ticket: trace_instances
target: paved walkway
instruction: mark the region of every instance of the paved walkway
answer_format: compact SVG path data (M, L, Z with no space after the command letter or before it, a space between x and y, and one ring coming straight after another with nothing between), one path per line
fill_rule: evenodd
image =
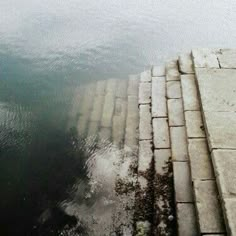
M98 143L105 139L110 142L120 150L124 150L117 173L116 183L120 183L119 188L114 190L124 204L119 208L115 203L110 218L116 214L121 215L120 221L112 221L112 230L100 235L176 235L183 236L206 235L236 235L236 69L236 50L221 50L199 49L180 56L162 66L155 66L137 76L130 76L129 80L115 80L99 81L84 88L77 94L85 94L81 97L75 96L78 101L76 106L72 108L71 117L78 117L72 121L76 124L79 135L86 137L96 137Z

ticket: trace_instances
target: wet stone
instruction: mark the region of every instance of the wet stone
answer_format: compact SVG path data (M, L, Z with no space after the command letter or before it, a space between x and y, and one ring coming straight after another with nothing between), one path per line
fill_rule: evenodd
M144 83L142 81L139 85L139 104L147 104L151 103L151 83Z
M165 76L165 66L163 65L161 66L153 66L152 72L152 76L155 77L161 77Z
M168 171L168 166L167 164L171 156L171 152L170 149L158 149L154 151L155 166L155 170L158 175L165 175Z
M139 76L137 75L131 75L129 76L128 85L127 93L128 95L132 95L137 96L138 95L139 85Z
M147 71L142 72L140 77L140 81L143 82L151 82L151 70L147 70Z
M140 105L139 108L140 119L139 122L139 133L140 131L139 138L140 140L151 139L152 139L152 128L151 121L152 123L151 116L151 109L150 105Z
M98 95L94 97L94 98L93 108L90 116L90 121L95 121L99 122L101 119L102 112L103 110L104 96L102 95Z
M183 126L185 124L184 119L183 106L182 99L168 99L168 108L169 122L169 126Z
M221 210L220 203L218 198L218 194L215 181L211 180L207 180L205 181L194 181L194 186L195 196L197 207L196 206L197 211L200 228L201 233L224 233L225 229L223 221L223 216Z
M172 99L176 98L180 98L182 97L181 90L181 86L180 81L168 81L167 84L167 98Z
M190 53L186 54L184 54L180 55L178 59L179 63L180 72L184 74L192 74L194 73L193 66L192 58Z
M117 85L116 96L116 97L126 99L127 95L127 80L123 79L124 80L119 80Z
M107 93L105 97L104 103L102 116L101 121L101 126L104 127L111 127L112 125L112 118L114 110L115 102L114 92L113 94L109 93Z
M149 170L151 165L153 155L152 148L152 142L148 140L142 140L144 141L139 141L139 158L138 171L144 172Z
M96 95L105 95L106 87L106 80L101 80L103 81L97 81L96 88Z

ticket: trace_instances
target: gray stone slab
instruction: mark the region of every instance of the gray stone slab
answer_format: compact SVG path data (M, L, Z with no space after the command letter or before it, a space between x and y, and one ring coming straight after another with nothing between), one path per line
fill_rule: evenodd
M127 83L128 81L124 79L122 80L118 80L117 83L116 97L126 99L127 95L127 89L128 83Z
M236 199L236 150L213 150L212 154L212 158L216 176L219 190L220 190L221 195L223 195L223 197L235 197Z
M188 159L187 140L186 132L185 127L171 127L170 130L171 143L172 159L174 161L187 161Z
M151 82L151 70L147 70L143 72L142 72L140 76L140 81L143 82Z
M127 112L127 116L130 117L134 117L134 118L139 116L138 100L138 97L136 96L131 96L133 95L129 96L128 97Z
M232 198L234 199L225 199L224 202L224 211L226 222L226 224L228 235L232 235L232 236L236 235L236 198Z
M155 168L155 172L159 175L164 175L168 173L168 164L167 164L171 157L171 153L170 149L158 149L154 151Z
M196 110L200 110L199 99L198 97L196 84L194 75L181 75L181 82L183 101L184 105L184 109L185 111L192 110L192 111Z
M165 77L153 77L152 80L152 117L166 117L167 115L166 89L166 84Z
M188 138L198 138L205 137L205 133L200 111L186 111L185 114L185 118L187 134Z
M165 66L163 65L161 66L153 66L152 71L152 76L155 77L161 77L165 76Z
M211 163L210 154L208 150L207 142L206 139L189 139L188 141L189 161L190 159L191 172L192 180L195 180L214 179L213 168Z
M193 64L192 58L190 53L188 53L180 55L178 59L180 72L184 74L192 74L194 73Z
M106 91L106 82L108 81L104 80L100 80L102 81L97 81L96 86L96 93L95 91L96 95L105 95Z
M193 51L192 49L192 54L194 63L194 67L197 68L219 68L219 65L217 57L217 51L212 49L194 49Z
M234 68L235 70L236 66L236 49L222 49L221 49L219 54L218 52L218 57L221 68Z
M152 142L149 140L141 140L143 141L139 141L139 154L138 167L138 171L140 172L144 172L148 171L151 167L152 157L153 159Z
M169 122L169 126L183 126L185 123L184 119L184 115L182 99L168 99L168 112Z
M175 195L175 199L177 203L182 203L193 202L193 192L192 185L191 181L190 170L188 162L173 162L174 183Z
M196 76L198 83L202 105L204 111L236 111L236 70L228 69L196 69Z
M181 85L180 81L168 81L167 84L167 98L172 99L176 98L180 98L182 97L181 90Z
M112 118L114 110L115 104L115 98L114 93L107 93L105 96L103 110L101 120L101 126L104 127L111 127L112 125Z
M169 131L168 123L167 118L154 118L153 121L153 132L154 146L156 149L165 148L170 148Z
M150 105L140 105L139 108L139 115L140 119L139 124L139 139L141 140L148 139L152 139L152 128L151 121L152 123L151 114L151 109Z
M94 101L92 111L90 117L90 121L95 121L100 122L103 110L104 96L105 95L97 95L94 97Z
M87 136L96 136L98 133L99 127L99 123L96 121L90 121L88 125L88 131Z
M173 60L167 63L166 64L166 77L167 81L171 81L180 80L180 74L178 68L177 60Z
M151 103L151 83L147 82L149 83L140 82L139 87L139 104L147 104Z
M207 136L210 149L217 148L226 148L236 149L236 112L204 112L204 116L207 130Z
M197 222L195 212L195 208L193 204L189 203L179 203L178 202L176 212L177 210L177 216L178 234L180 236L198 236Z
M205 233L224 233L225 229L223 219L220 203L218 198L218 194L215 181L211 180L207 180L205 181L194 181L194 187L196 203L197 214L200 227L200 231L202 234Z
M117 81L118 83L117 79L109 79L108 81L107 79L106 94L110 93L115 95L117 87Z
M129 77L128 86L127 93L128 95L132 95L136 96L138 95L139 85L139 76L137 75L130 75Z
M110 141L111 139L111 135L112 131L111 133L111 128L105 127L101 127L100 131L99 132L99 136L100 140Z

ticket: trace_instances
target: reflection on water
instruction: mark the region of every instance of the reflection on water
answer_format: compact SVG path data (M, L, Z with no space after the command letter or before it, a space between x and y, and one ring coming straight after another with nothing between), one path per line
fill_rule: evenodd
M125 233L132 231L130 213L122 216L120 209L129 208L126 201L133 202L133 183L135 183L135 133L136 111L137 94L127 91L127 98L122 97L122 92L118 97L114 97L114 80L110 80L110 92L104 91L104 80L115 77L126 81L120 91L126 91L128 74L141 72L145 66L158 63L180 52L188 50L193 47L235 47L236 2L232 0L189 1L159 0L122 0L118 1L96 0L90 2L79 0L55 1L37 0L33 1L1 0L0 5L0 188L0 235L56 235L60 233L66 235L100 235L96 232L114 232L115 228L111 225L122 225L117 231ZM123 224L123 219L128 217L127 224Z

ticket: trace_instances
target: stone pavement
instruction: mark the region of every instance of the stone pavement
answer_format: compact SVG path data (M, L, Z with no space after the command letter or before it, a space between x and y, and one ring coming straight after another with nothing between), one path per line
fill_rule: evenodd
M95 137L97 143L107 141L116 146L119 150L123 150L117 173L116 182L123 191L116 190L116 194L123 200L123 207L114 207L111 219L116 214L121 215L120 220L112 222L114 230L102 235L176 235L183 236L206 235L236 235L236 50L224 49L215 50L209 49L196 49L162 65L154 66L138 75L130 76L128 80L111 79L84 86L75 96L76 106L72 107L71 117L77 117L70 120L76 124L79 135L86 138Z

